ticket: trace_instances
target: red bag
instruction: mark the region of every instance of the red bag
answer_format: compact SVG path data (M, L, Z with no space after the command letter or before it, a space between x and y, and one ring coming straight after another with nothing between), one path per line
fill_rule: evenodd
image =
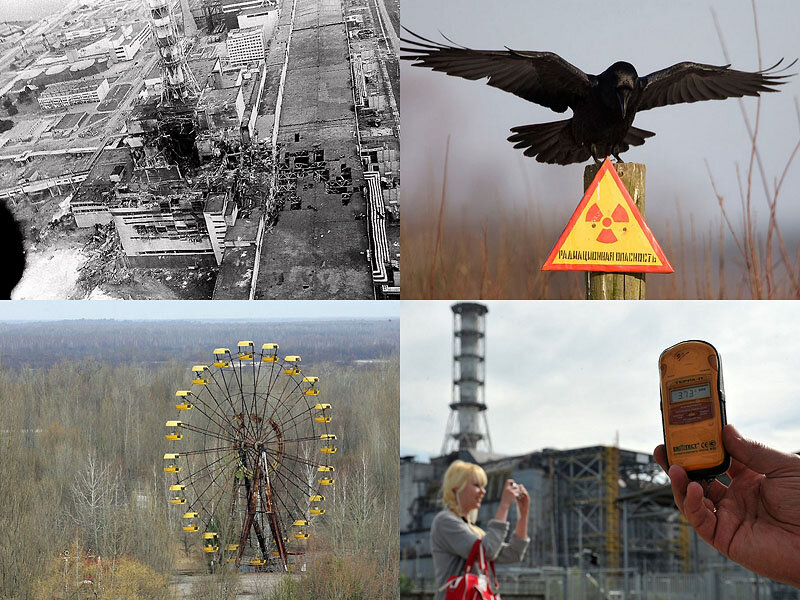
M497 580L493 561L486 561L480 538L474 543L466 562L463 575L449 577L440 590L446 590L445 600L501 600L499 593L493 591L489 584L489 576L491 571L494 590L498 589ZM478 567L477 574L472 573L473 567L477 563Z

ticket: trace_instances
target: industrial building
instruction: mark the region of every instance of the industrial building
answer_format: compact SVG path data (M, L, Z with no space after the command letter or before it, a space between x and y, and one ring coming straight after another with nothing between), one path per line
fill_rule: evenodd
M260 26L256 26L245 29L235 29L229 33L226 42L226 46L230 63L233 66L242 66L264 61L266 45L265 32L264 28Z
M50 85L39 95L38 102L42 110L53 110L79 104L95 102L99 102L105 97L109 90L109 83L105 77L95 79L61 82Z
M68 205L81 235L107 236L118 265L180 269L185 264L209 266L202 293L221 298L393 298L399 296L399 113L391 112L397 88L381 65L388 47L377 12L364 0L311 0L297 4L292 0L205 0L191 5L182 0L147 0L144 6L123 2L110 7L79 5L65 17L61 27L42 38L53 50L37 62L10 93L39 98L41 108L63 112L23 120L0 138L7 175L0 183L0 196L44 201L55 195ZM81 152L80 170L53 170L53 175L18 165L28 150L16 146L26 142L44 144L47 152ZM193 16L203 17L206 34L197 31ZM85 102L100 104L64 111L67 106ZM15 176L19 172L31 173L28 181ZM359 66L353 71L351 56L357 56Z
M241 10L237 15L237 20L239 29L244 29L252 27L259 26L264 29L264 34L266 39L270 39L273 35L279 14L278 8L273 4L269 4L263 6Z
M264 0L220 0L220 4L223 20L228 29L232 30L239 27L238 20L238 15L245 11L253 9L261 9L265 7L274 6L274 2L268 2Z
M507 457L493 451L486 415L489 408L485 391L486 329L487 307L477 303L453 304L453 358L451 410L440 455L422 463L411 456L401 457L400 484L401 571L405 582L401 598L430 599L435 593L429 531L434 517L442 508L440 483L449 464L458 459L482 465L489 479L476 523L482 527L496 513L505 480L512 478L525 486L531 497L528 531L531 542L521 564L496 566L503 598L571 599L646 598L707 598L758 597L770 590L773 598L797 598L796 591L772 582L753 582L752 575L700 540L676 507L666 477L651 455L607 445L564 449L545 448ZM514 530L517 512L509 512L510 531Z
M111 45L113 49L114 55L117 61L128 61L133 60L136 55L151 34L151 28L149 23L145 22L141 22L125 27L115 36L111 38Z

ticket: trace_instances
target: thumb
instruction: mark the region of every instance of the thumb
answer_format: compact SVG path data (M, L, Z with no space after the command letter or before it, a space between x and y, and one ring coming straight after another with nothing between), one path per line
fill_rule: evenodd
M761 443L743 437L733 425L727 425L723 431L723 444L731 456L753 471L767 475L772 476L790 473L794 475L800 474L800 457L772 449Z

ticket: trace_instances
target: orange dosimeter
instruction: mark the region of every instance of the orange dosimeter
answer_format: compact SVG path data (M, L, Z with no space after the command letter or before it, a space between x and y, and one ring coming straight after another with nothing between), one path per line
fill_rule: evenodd
M722 430L726 423L725 399L720 355L711 344L698 340L690 340L673 345L662 352L659 358L660 388L663 435L668 466L675 464L682 466L692 480L710 479L726 471L730 464L730 457L722 442Z

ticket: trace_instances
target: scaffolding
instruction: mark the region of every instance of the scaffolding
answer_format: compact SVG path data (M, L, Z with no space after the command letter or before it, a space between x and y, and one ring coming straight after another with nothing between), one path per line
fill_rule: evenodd
M619 568L620 530L618 501L619 497L619 449L612 446L603 448L604 468L604 481L603 508L605 515L605 553L607 557L607 568Z
M650 455L620 449L614 446L596 446L563 451L545 450L538 454L542 457L538 462L551 473L551 502L553 514L550 520L562 528L562 545L559 562L560 566L581 565L587 558L592 565L612 569L659 560L654 543L675 558L680 550L678 539L679 532L666 518L674 518L675 508L664 504L662 499L647 494L653 489L663 489L663 473ZM629 527L625 541L626 555L622 556L624 532L621 519L625 502L629 504L626 518L630 521L636 519L637 527ZM641 513L659 518L638 520Z
M160 56L160 61L162 68L162 104L175 104L180 105L197 96L199 92L198 85L186 61L182 44L183 40L179 37L176 25L172 17L168 0L146 0L151 14L152 30Z

